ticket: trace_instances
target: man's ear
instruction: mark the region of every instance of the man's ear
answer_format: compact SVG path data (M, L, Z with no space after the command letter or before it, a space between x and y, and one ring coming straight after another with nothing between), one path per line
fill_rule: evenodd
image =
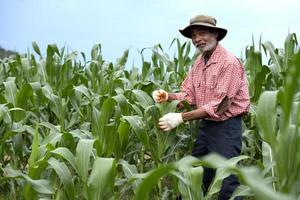
M216 40L219 34L216 30L215 32L215 36Z

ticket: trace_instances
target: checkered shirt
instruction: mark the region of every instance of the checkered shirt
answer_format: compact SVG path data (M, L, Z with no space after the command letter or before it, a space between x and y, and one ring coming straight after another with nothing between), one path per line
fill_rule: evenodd
M229 52L219 43L206 64L205 65L204 59L201 55L197 58L192 68L181 86L181 91L175 94L179 101L187 100L190 104L195 105L199 108L200 106L207 112L209 116L208 120L219 121L223 121L229 118L248 112L250 104L247 80L246 77L243 66L238 58L237 58Z

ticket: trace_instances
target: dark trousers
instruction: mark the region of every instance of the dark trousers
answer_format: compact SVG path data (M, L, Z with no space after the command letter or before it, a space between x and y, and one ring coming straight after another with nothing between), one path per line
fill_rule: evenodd
M199 134L196 140L192 153L192 155L196 157L200 157L206 155L211 152L217 153L229 159L240 155L242 143L242 123L241 116L237 116L221 122L210 121L208 120L203 120L201 124ZM231 175L224 179L222 185L219 196L219 200L228 200L231 196L233 192L239 185L237 178L233 175ZM207 191L210 184L213 179L215 174L215 170L208 168L204 168L203 184L204 188L204 193ZM235 199L237 200L243 199L240 197Z

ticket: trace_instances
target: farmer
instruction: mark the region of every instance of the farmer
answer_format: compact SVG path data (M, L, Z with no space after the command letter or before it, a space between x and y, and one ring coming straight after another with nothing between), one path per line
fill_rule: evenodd
M204 15L198 15L190 20L190 24L179 32L184 36L191 39L193 44L200 52L200 54L194 63L192 68L186 77L182 84L180 93L168 93L162 89L153 91L152 95L155 101L159 103L175 100L184 101L188 101L190 105L195 105L196 109L189 112L177 113L168 113L159 119L159 126L163 131L168 131L187 121L203 119L199 131L192 153L193 156L200 157L212 152L220 154L228 159L239 155L241 151L242 125L242 121L241 116L248 112L250 103L247 82L243 66L237 58L223 47L219 42L226 36L227 30L216 26L216 19L212 17ZM222 181L223 182L219 197L222 200L229 199L239 183L235 176L231 175ZM215 174L215 170L206 168L205 167L203 180L204 192L206 192Z

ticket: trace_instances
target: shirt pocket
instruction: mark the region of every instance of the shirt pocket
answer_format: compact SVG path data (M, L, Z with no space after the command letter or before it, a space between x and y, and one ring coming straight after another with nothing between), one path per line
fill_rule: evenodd
M204 83L201 83L202 80L201 75L196 75L194 74L192 78L192 84L195 90L199 90L200 86Z
M214 75L209 76L206 82L206 87L209 91L214 92L216 88L217 84L217 75L213 74Z

